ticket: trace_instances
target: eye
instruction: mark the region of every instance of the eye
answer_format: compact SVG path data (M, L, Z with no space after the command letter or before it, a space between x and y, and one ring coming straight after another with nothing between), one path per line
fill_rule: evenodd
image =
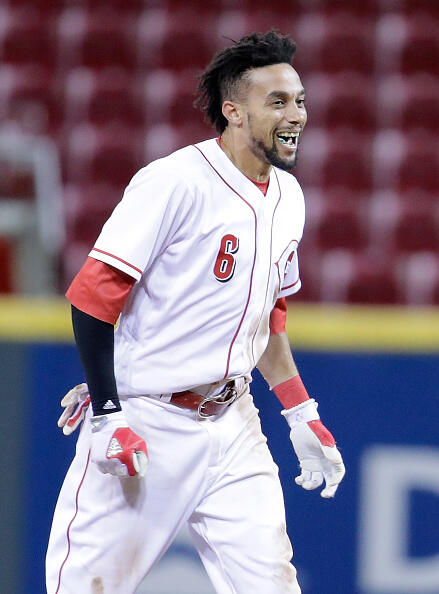
M305 99L303 98L296 100L296 104L301 107L304 107L305 105Z
M273 105L277 106L281 106L285 105L285 103L282 99L278 99L274 101L273 100Z

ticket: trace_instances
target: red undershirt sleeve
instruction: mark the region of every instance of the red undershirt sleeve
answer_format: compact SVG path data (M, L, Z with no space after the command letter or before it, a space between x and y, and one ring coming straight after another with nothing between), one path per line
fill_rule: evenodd
M276 303L271 313L269 325L270 329L270 334L279 334L286 331L286 327L287 306L285 298L279 298Z
M136 280L127 274L107 264L88 257L66 292L66 296L75 307L83 312L100 320L115 325L134 284Z

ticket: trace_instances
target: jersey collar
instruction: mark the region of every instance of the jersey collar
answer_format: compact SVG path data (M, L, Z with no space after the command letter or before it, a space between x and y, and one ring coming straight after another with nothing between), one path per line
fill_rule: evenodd
M277 201L279 197L279 185L276 172L274 167L271 169L268 190L265 196L253 182L239 170L220 147L215 139L210 139L193 145L201 152L208 163L217 173L232 189L243 197L250 200L256 206L260 206L261 201Z

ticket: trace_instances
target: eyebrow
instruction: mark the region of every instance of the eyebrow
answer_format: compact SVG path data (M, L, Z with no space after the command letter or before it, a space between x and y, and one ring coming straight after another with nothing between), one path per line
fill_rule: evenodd
M281 97L282 98L290 96L287 92L279 90L276 90L271 92L267 95L267 100L277 97ZM304 96L305 94L305 89L303 88L298 91L297 96L297 97Z

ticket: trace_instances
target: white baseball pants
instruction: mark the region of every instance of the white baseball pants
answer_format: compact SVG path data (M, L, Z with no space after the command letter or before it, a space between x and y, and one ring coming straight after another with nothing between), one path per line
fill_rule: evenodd
M145 477L120 479L100 472L89 457L91 431L87 420L83 425L78 440L76 454L64 481L55 511L46 560L47 592L53 594L133 594L140 583L169 547L183 523L187 522L195 545L214 587L219 594L300 594L295 568L291 564L292 549L286 531L284 505L278 473L261 430L258 414L248 390L220 416L199 420L195 412L149 397L133 397L121 402L131 428L145 439L149 452L149 464Z

